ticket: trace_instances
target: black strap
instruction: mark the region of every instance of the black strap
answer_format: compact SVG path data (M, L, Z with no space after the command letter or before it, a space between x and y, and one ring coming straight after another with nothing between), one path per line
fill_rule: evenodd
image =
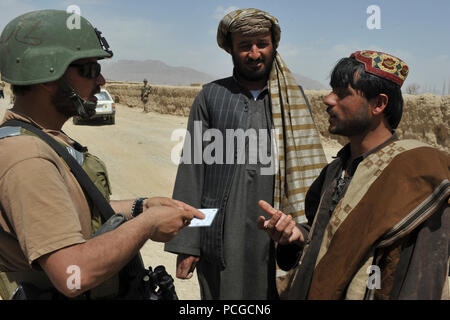
M19 126L35 134L50 146L67 164L80 185L88 197L90 198L94 205L99 210L105 222L116 213L92 181L84 170L74 158L70 155L68 151L53 138L34 125L26 122L14 119L6 121L1 127L10 126Z

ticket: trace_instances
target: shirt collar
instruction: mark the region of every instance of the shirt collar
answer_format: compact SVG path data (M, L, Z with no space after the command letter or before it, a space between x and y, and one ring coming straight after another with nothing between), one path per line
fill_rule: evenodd
M238 74L237 73L235 68L234 67L232 77L235 82L246 94L248 96L253 98L252 93L251 95L250 90L243 85ZM260 94L265 91L268 90L268 85L266 81L266 85L261 89Z
M66 135L62 130L60 131L48 129L45 128L30 117L16 111L12 111L11 109L7 109L5 113L2 123L11 120L15 119L27 122L32 124L36 126L42 130L46 133L51 135L56 138L62 141L66 144L71 146L76 143L76 142Z
M359 163L373 153L381 149L394 141L398 140L398 136L396 132L392 130L392 136L382 143L374 148L355 158L352 162L349 167L349 175L352 176L356 170ZM343 166L351 159L351 154L350 143L348 143L338 152L335 158L339 158Z

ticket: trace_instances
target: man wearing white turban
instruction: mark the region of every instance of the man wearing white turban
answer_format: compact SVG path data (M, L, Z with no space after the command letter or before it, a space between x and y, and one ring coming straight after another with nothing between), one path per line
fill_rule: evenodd
M220 208L210 228L188 228L166 245L165 250L177 254L177 278L191 278L196 265L202 299L274 299L278 297L275 282L276 269L273 244L257 227L258 217L264 213L258 206L258 201L262 199L289 213L299 222L305 221L304 210L304 196L309 186L326 163L319 136L302 90L297 84L277 52L281 32L277 19L265 12L257 9L245 9L234 11L226 15L219 24L217 38L218 45L232 56L234 67L233 76L206 84L192 105L188 126L188 131L192 139L185 139L182 161L178 170L173 197L198 208ZM196 153L194 139L198 127L202 131L211 130L226 138L230 130L246 132L243 143L235 145L235 136L223 143L223 149L216 150L216 160L219 154L224 157L212 163L203 159L200 164L186 158ZM201 155L204 155L218 139L210 143L203 142ZM251 132L258 133L257 141L251 139ZM270 158L269 164L265 159Z

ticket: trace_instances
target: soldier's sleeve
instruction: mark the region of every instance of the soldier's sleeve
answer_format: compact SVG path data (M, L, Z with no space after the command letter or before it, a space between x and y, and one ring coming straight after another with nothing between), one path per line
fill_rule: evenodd
M6 217L14 231L24 254L30 265L37 259L42 256L68 246L85 242L82 232L80 218L72 199L69 194L69 190L56 165L47 159L31 156L29 158L17 163L7 171L0 181L1 200Z

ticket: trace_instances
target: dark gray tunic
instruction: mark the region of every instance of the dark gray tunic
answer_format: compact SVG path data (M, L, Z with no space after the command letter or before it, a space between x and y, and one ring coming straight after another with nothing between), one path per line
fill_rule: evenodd
M202 299L268 299L276 297L275 280L275 271L273 247L268 236L256 227L257 218L264 213L257 204L261 199L273 204L274 175L261 174L261 168L269 166L261 163L259 156L256 163L249 162L249 146L255 146L246 138L245 147L245 164L237 161L238 142L233 145L234 163L225 168L201 164L181 164L178 170L173 197L197 207L219 207L223 220L222 225L218 215L210 228L184 228L177 237L165 245L166 251L196 255L202 258L197 266L198 277L201 289ZM230 129L255 129L257 134L261 128L269 134L272 125L269 94L267 89L263 90L255 101L248 90L242 87L232 78L216 81L212 88L203 89L193 104L188 125L188 131L193 132L193 121L202 120L204 130L210 128ZM265 143L263 150L270 152L271 139L265 141L258 139L258 143ZM203 149L209 144L203 142ZM207 103L216 105L212 107ZM218 192L222 194L215 196Z

